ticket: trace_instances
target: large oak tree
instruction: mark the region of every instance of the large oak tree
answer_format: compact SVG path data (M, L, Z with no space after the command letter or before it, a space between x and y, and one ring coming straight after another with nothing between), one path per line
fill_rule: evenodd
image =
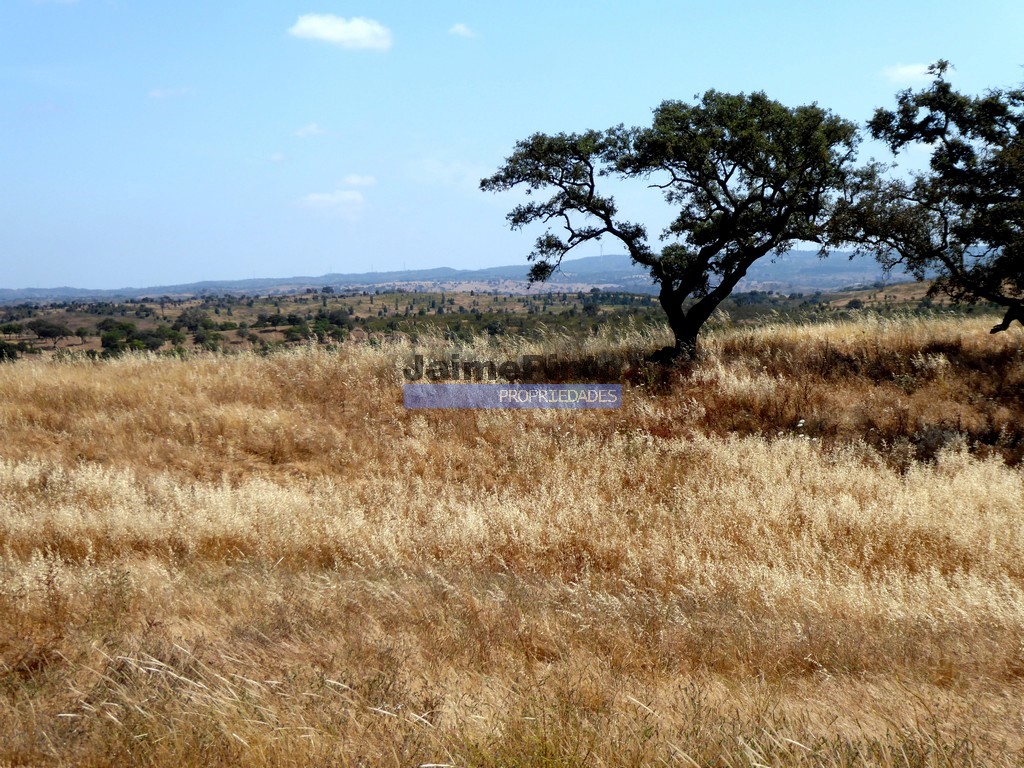
M696 355L698 332L755 261L770 254L782 254L798 241L816 242L827 253L828 221L838 193L850 180L857 139L856 125L814 104L790 109L762 93L732 94L709 91L695 104L667 100L654 111L652 126L556 135L536 134L519 142L498 172L480 182L485 192L524 188L531 199L515 207L506 217L514 230L538 222L549 226L530 255L530 281L546 280L559 266L563 258L581 244L607 236L619 240L635 263L645 266L659 286L659 298L675 337L675 345L662 351L662 359ZM662 191L675 216L660 234L665 246L658 251L649 243L646 226L621 218L614 198L601 192L602 176L644 180ZM539 190L551 195L538 200L532 196Z
M878 109L867 126L874 138L884 141L895 154L913 145L924 148L930 155L928 169L899 179L877 165L863 172L845 204L839 207L833 225L846 239L858 242L861 251L874 253L887 268L902 264L920 279L933 278L931 293L941 292L960 302L990 301L1005 308L1006 316L991 332L1005 331L1015 319L1024 323L1024 89L992 90L981 96L961 95L947 81L948 62L940 61L930 67L933 83L918 92L907 90L898 93L896 110Z

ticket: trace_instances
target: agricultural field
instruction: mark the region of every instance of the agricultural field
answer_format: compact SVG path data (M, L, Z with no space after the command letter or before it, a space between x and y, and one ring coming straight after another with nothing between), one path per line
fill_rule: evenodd
M670 340L664 328L628 318L580 334L541 323L521 332L455 334L439 325L363 344L238 345L237 354L205 351L191 339L187 355L129 351L105 359L44 349L0 368L0 765L327 765L436 766L754 765L1013 766L1024 756L1024 330L989 335L993 317L852 311L835 304L801 320L770 307L760 319L720 318L704 339L701 359L667 370L647 365L644 356ZM410 411L402 406L403 369L416 353L437 358L457 352L462 359L515 359L528 354L621 359L622 409L605 411ZM350 303L361 326L402 316L411 296L373 296L390 317L371 315L369 297L327 297L327 308ZM202 309L211 318L255 327L268 299ZM152 328L200 305L196 299L143 317L114 314ZM324 308L324 296L282 298L281 313ZM505 297L480 298L488 322ZM591 309L598 320L618 304ZM69 325L88 319L74 309Z

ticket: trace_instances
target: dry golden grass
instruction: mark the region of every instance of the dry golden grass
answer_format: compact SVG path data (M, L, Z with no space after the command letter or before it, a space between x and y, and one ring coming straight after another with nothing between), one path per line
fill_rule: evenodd
M624 408L616 412L404 411L400 384L410 348L303 349L272 356L169 358L138 356L103 363L26 361L0 367L0 766L5 765L853 765L1017 765L1024 759L1024 359L1021 331L989 337L984 321L866 321L853 324L718 331L707 339L705 360L667 374L638 364L625 374ZM541 351L569 356L615 352L632 358L663 338L573 339L553 334L543 345L463 346L462 358L498 359ZM421 351L435 357L452 351L432 340Z

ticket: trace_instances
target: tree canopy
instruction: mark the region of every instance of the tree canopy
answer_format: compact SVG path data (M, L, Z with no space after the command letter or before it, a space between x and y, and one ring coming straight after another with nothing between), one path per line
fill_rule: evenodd
M699 330L756 260L770 254L781 254L798 241L818 242L824 255L828 247L828 221L838 194L852 177L857 138L856 125L814 104L790 109L762 93L729 94L711 90L695 104L668 100L655 109L651 126L551 135L539 133L519 142L498 172L480 182L484 191L503 191L522 186L530 196L542 189L552 196L517 205L506 217L513 230L538 222L551 227L535 241L530 281L546 280L560 265L565 256L580 245L609 235L621 242L634 262L646 267L659 286L659 298L675 337L675 346L662 351L666 357L695 355ZM644 225L621 218L614 198L599 191L601 176L645 180L659 189L677 214L660 234L666 245L657 252L651 245Z
M941 60L929 68L932 84L916 93L906 89L898 94L896 110L878 109L867 126L874 138L884 141L894 154L914 145L927 148L930 153L928 170L900 178L888 178L884 167L877 165L865 169L836 216L834 226L863 251L874 253L885 266L905 265L917 278L934 277L931 293L942 292L959 302L989 301L1006 308L1006 317L992 332L1006 330L1014 319L1024 322L1024 96L1024 89L990 91L981 96L965 95L954 90L946 77L950 64Z
M59 340L73 335L72 331L66 324L43 318L37 318L27 322L24 326L34 333L41 339L52 339Z

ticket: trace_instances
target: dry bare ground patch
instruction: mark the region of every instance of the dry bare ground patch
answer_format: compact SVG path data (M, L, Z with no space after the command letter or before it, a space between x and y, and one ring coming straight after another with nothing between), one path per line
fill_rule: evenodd
M708 340L705 360L668 374L637 364L624 375L624 408L608 412L404 411L400 385L412 348L304 349L272 356L129 357L104 363L24 361L0 369L0 765L864 765L1018 765L1024 758L1024 333L988 336L985 321L865 320L860 323L719 331ZM661 341L639 336L574 340L553 334L543 345L463 346L461 358L499 359L541 351L573 356L614 351L633 357ZM420 347L427 356L452 352L435 340Z

